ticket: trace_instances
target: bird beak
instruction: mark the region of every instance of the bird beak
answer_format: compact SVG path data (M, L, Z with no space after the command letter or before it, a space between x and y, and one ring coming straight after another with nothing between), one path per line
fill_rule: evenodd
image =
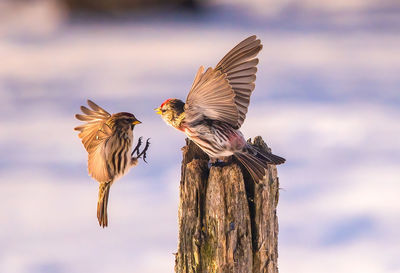
M160 108L155 108L154 110L156 113L161 115L162 112L161 112Z
M131 123L134 125L141 124L142 122L138 120L135 120Z

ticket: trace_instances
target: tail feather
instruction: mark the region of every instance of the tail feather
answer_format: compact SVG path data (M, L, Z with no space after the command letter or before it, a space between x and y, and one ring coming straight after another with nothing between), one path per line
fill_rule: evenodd
M286 159L283 158L279 156L267 152L261 151L255 147L251 147L256 151L257 155L257 157L266 160L268 164L278 165L281 164L285 163Z
M264 180L263 179L265 175L265 169L267 165L268 164L255 156L248 153L236 153L235 156L245 167L249 172L255 182L260 182L258 181Z
M108 226L108 219L107 208L108 204L109 194L111 184L112 183L109 182L105 183L100 183L99 188L99 194L97 208L97 216L99 223L100 226L104 228Z
M253 147L251 147L248 152L238 153L234 153L235 157L244 165L249 172L255 182L258 182L264 179L266 172L267 165L270 164L276 165L284 163L285 159L274 154L261 151Z

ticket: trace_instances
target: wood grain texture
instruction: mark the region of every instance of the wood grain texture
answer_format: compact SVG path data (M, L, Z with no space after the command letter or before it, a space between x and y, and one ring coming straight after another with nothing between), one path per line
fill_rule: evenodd
M178 217L179 229L178 250L175 261L175 273L184 273L277 273L277 247L278 225L276 210L279 194L279 184L276 167L271 165L264 180L258 184L254 183L246 169L234 160L231 164L223 167L214 167L208 168L208 156L204 153L192 142L187 140L187 144L183 149L180 189L180 197ZM256 137L252 144L264 150L270 150L260 137Z

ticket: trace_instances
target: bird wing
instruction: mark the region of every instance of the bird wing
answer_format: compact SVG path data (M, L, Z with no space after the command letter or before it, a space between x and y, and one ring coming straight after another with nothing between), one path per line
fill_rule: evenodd
M76 114L76 119L87 122L86 123L75 128L75 130L80 131L79 136L82 140L84 146L88 153L88 170L90 175L99 182L107 182L111 180L106 161L105 152L105 144L112 134L112 130L107 123L111 116L108 112L93 102L89 100L87 102L91 109L81 105L81 109L84 114Z
M235 95L226 77L226 75L219 71L209 67L204 73L204 68L202 65L198 71L186 100L185 107L185 120L189 123L195 122L204 118L226 122L236 128L238 124L238 111L235 102Z
M235 101L238 111L238 128L242 125L245 119L249 104L251 94L255 87L257 67L259 60L255 58L262 48L261 41L254 35L244 40L227 53L216 66L214 70L220 71L225 75L235 95Z

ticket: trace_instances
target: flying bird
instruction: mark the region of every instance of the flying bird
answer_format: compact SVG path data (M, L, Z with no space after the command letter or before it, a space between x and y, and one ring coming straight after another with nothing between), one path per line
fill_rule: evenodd
M99 191L97 207L97 216L100 226L104 228L108 225L107 207L108 203L110 187L118 178L122 176L132 167L137 165L140 157L146 162L146 153L149 146L149 139L147 139L145 147L140 153L139 149L142 143L141 138L139 138L137 145L132 152L133 134L133 130L136 125L141 123L133 114L125 112L110 114L102 108L90 100L87 103L91 109L81 105L81 110L84 114L76 114L75 116L78 120L87 122L86 123L73 129L80 131L79 135L85 148L88 153L88 171L91 176L99 182Z
M183 132L208 155L212 161L218 163L218 160L232 155L240 161L249 172L256 183L265 177L267 164L281 164L285 162L284 158L258 149L247 143L239 129L244 122L250 101L251 94L255 87L257 65L259 61L256 57L262 48L261 41L255 36L251 36L241 42L226 54L214 68L209 68L204 71L203 65L199 68L185 102L175 98L166 100L155 110L167 124Z

